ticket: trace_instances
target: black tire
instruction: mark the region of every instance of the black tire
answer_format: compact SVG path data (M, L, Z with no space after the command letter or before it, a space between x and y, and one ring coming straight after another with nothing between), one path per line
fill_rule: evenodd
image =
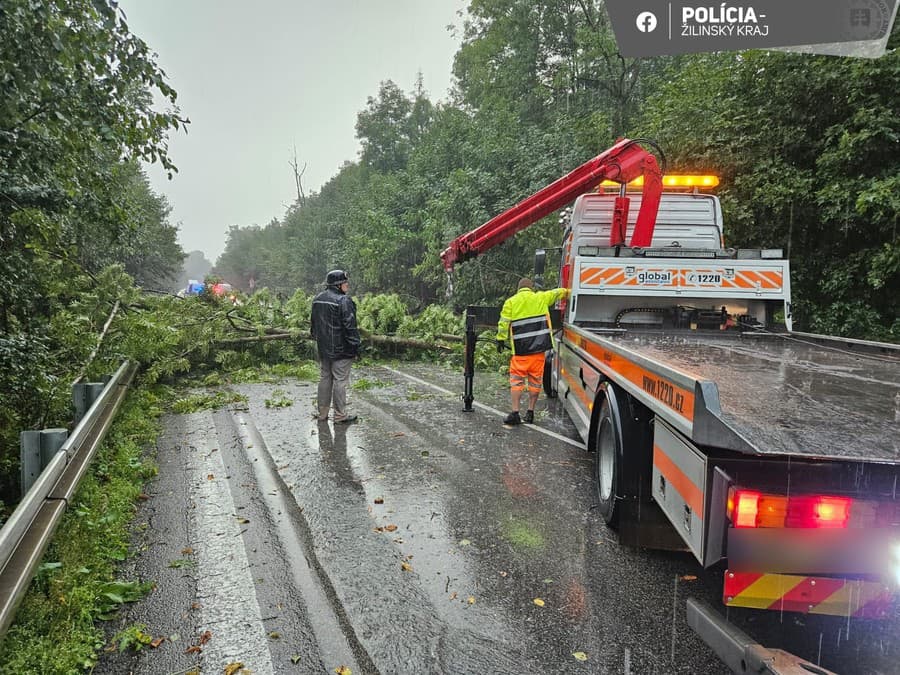
M594 480L599 512L607 524L614 528L618 525L621 513L620 503L623 498L632 496L638 489L640 470L640 457L625 452L630 447L633 451L635 445L641 442L636 424L630 413L628 395L610 384L604 390L595 429L594 444Z
M554 388L553 369L553 351L548 351L545 355L545 361L543 373L543 389L545 396L549 399L554 399L558 397L558 392L556 388Z

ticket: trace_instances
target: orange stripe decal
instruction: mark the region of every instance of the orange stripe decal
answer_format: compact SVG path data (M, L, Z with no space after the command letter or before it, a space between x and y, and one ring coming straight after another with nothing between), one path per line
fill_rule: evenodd
M568 382L571 392L573 392L585 406L589 413L594 404L582 387L580 382L576 381L568 372L564 372L562 375L564 379Z
M671 458L662 451L660 447L654 444L653 465L665 478L667 482L673 486L685 502L700 519L704 519L703 504L703 496L702 492Z
M695 397L693 392L683 388L668 380L639 366L626 358L608 350L566 328L565 337L572 344L584 350L591 356L600 362L602 370L613 371L687 420L693 422Z

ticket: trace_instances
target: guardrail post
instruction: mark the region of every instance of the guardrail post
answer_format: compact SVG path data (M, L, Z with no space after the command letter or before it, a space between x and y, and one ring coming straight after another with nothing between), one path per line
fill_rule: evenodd
M21 494L25 494L34 483L44 468L49 464L53 457L61 448L68 436L68 431L62 427L52 429L23 431L20 435L20 480Z
M58 451L59 452L68 437L68 430L64 428L53 428L51 429L45 429L40 432L41 467L42 471L50 462Z
M73 392L72 392L75 411L75 416L74 420L77 425L100 395L105 387L105 383L78 383L73 386Z
M34 430L29 430L20 432L20 482L21 494L24 495L37 479L41 471L40 431Z

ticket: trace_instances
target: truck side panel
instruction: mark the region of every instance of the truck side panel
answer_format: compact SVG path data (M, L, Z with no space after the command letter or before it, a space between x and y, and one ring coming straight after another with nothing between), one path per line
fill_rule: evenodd
M657 418L654 422L653 441L652 495L697 558L702 561L705 554L703 548L705 539L704 521L707 510L707 504L705 487L707 483L707 457L693 447L683 441L681 437Z

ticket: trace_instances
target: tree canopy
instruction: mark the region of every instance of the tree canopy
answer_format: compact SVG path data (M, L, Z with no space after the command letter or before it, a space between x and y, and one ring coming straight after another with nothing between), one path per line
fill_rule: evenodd
M144 285L159 285L180 269L183 255L168 219L169 208L164 199L152 193L137 161L158 161L169 173L176 170L167 153L167 134L186 124L175 105L176 95L144 42L129 31L124 17L113 2L90 0L4 0L0 12L0 375L2 440L55 417L60 392L68 389L70 382L62 377L90 347L71 338L73 327L61 319L74 304L92 312L76 320L84 322L102 321L113 303L108 297L95 304L85 300L107 266L118 262ZM154 91L166 101L169 109L159 112L152 103ZM3 442L0 469L14 461Z
M900 251L897 232L900 159L896 110L900 108L900 33L895 26L885 55L876 60L769 52L722 53L628 60L618 54L603 3L596 0L471 0L454 64L457 86L451 102L430 103L420 80L415 90L405 94L392 81L384 82L359 113L356 130L361 146L359 161L347 164L321 191L266 228L231 231L224 260L252 260L258 283L288 293L296 287L315 288L330 267L346 267L354 275L356 292L398 292L414 307L443 298L446 285L438 254L455 236L472 229L612 145L619 136L654 138L663 147L671 170L718 173L729 245L782 247L792 260L796 324L806 330L897 341L900 337L897 306L900 286ZM534 247L558 247L561 233L550 218L457 269L452 305L498 302L531 266Z

